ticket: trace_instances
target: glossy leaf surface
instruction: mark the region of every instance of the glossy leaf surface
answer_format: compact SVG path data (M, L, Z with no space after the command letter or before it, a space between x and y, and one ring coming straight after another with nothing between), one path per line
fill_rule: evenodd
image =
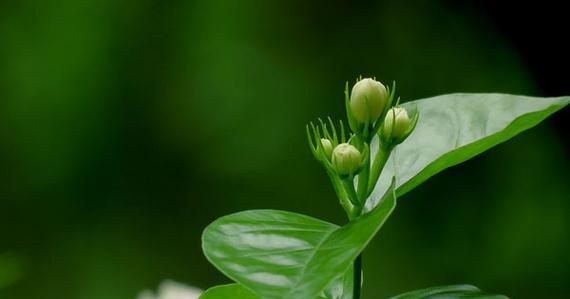
M222 285L213 287L205 291L199 298L202 299L260 299L260 298L242 286L238 284L230 284L226 285Z
M504 94L450 94L409 102L402 105L408 109L417 109L420 114L418 123L416 128L406 140L395 148L375 188L373 195L367 204L368 209L376 205L378 196L388 189L387 179L394 176L397 180L396 184L398 197L411 190L432 176L447 168L467 160L498 144L502 143L523 131L535 126L551 114L562 108L570 103L570 97L546 98L529 97ZM371 146L373 157L378 149L378 137Z
M342 276L336 279L330 283L320 295L319 298L334 299L352 299L353 295L353 277L354 269L353 267L349 267L348 271Z
M391 299L458 299L462 298L483 299L508 299L508 297L501 295L495 295L486 293L474 286L468 285L452 285L450 286L444 286L428 288L419 290L413 291L390 298Z
M342 276L332 281L317 299L352 299L353 289L353 269L351 266L348 271ZM233 283L235 284L222 285L213 287L204 292L200 297L200 299L220 299L224 298L247 299L261 299L259 297L240 285Z
M290 212L270 210L256 210L241 212L220 218L206 228L203 235L203 249L207 259L226 275L264 299L279 298L317 298L334 281L347 272L356 258L381 227L396 206L395 193L391 187L378 206L372 211L342 227L313 218Z

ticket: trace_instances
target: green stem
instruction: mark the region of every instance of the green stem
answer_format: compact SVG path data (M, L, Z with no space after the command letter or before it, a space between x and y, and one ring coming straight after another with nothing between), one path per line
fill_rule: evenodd
M362 206L359 202L358 196L355 189L354 184L354 178L355 177L351 176L350 177L342 179L343 186L346 191L352 205L352 209L349 214L349 219L352 220L360 216L362 210Z
M354 263L353 284L353 299L360 299L361 295L362 275L362 254L360 254L357 258Z
M371 194L375 186L388 159L393 148L392 146L387 146L380 143L378 150L374 159L369 180L368 181L366 196L367 198Z
M370 165L370 152L368 149L367 153L366 162L363 167L358 176L358 187L357 192L358 198L360 203L364 204L368 195L368 191L367 193L369 183Z
M327 171L327 173L331 181L334 190L337 195L338 198L341 205L346 212L350 219L352 217L353 205L351 202L350 197L344 187L342 181L336 174L331 171Z

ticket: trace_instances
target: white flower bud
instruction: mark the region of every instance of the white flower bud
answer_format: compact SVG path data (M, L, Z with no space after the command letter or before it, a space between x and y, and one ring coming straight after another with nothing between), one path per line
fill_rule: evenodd
M333 146L330 140L326 138L321 138L321 140L320 140L325 154L328 159L331 159L332 154L333 150Z
M361 162L361 154L356 147L347 143L342 143L337 146L334 150L332 154L332 164L335 170L341 175L350 175L355 173L359 169Z
M360 123L365 123L368 118L369 123L373 123L380 117L386 106L388 98L387 90L383 84L371 78L366 78L357 82L352 88L350 100L350 107L354 118Z
M410 119L407 112L404 108L392 108L387 112L384 123L383 131L383 135L387 138L393 138L397 139L402 138L405 134L410 124Z

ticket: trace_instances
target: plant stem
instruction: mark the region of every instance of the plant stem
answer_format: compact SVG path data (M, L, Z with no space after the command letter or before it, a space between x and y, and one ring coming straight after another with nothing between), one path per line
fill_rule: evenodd
M362 206L359 201L354 185L354 178L355 177L351 176L350 177L342 179L342 182L352 205L352 209L349 214L349 220L352 220L357 218L361 214L362 210Z
M363 204L365 203L368 193L368 191L367 193L369 183L370 165L370 152L371 151L367 150L367 157L365 157L366 161L363 168L362 169L358 175L358 180L357 193L359 202Z
M374 159L373 164L371 168L370 178L368 182L366 197L368 197L372 192L389 157L393 147L391 146L384 145L380 142L378 150Z
M331 171L327 170L327 173L330 179L333 186L333 188L338 197L340 203L343 208L346 212L349 218L351 218L352 213L353 209L353 205L345 188L341 179L335 174Z
M372 192L389 157L392 150L392 146L387 146L380 143L380 144L371 168L369 161L367 164L360 174L358 182L358 196L359 200L364 201ZM356 259L353 266L354 267L353 280L353 299L360 299L361 295L362 275L362 252ZM361 210L356 213L360 214ZM370 157L367 158L370 160Z
M362 252L357 258L354 263L354 269L353 278L354 276L353 285L353 299L360 299L361 295L362 275Z

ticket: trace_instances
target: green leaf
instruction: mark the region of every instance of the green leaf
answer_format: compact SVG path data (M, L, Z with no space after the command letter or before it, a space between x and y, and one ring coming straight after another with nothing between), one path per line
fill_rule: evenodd
M342 227L310 217L290 212L271 210L256 210L241 212L219 218L205 229L202 240L204 253L210 262L226 275L264 299L283 298L316 298L326 289L332 292L327 286L332 287L331 283L347 272L356 258L366 246L390 215L396 204L394 188L390 189L375 209Z
M435 287L413 291L389 298L392 299L459 299L463 298L484 299L507 299L509 298L503 295L498 295L488 294L482 291L475 286L467 285L453 285L449 286L445 286Z
M319 298L336 299L352 299L353 295L353 289L354 267L349 267L348 271L343 275L339 277L330 283L321 294Z
M261 299L242 286L238 284L228 284L226 285L222 285L213 287L205 291L198 299L226 299L230 298L235 299Z
M348 271L342 276L334 280L320 295L317 299L352 299L353 289L353 269L351 266ZM200 297L200 299L226 299L230 298L241 299L260 299L260 298L242 286L234 283L235 284L222 285L213 287L205 291Z
M436 174L447 168L465 161L496 145L501 143L526 130L536 125L553 113L570 103L570 97L546 98L529 97L503 94L449 94L405 103L402 106L408 109L418 108L419 120L416 128L408 138L394 150L376 186L371 199L367 204L368 209L376 205L378 196L388 189L387 179L396 175L397 197L401 196ZM373 157L376 153L379 145L377 136L371 147Z

